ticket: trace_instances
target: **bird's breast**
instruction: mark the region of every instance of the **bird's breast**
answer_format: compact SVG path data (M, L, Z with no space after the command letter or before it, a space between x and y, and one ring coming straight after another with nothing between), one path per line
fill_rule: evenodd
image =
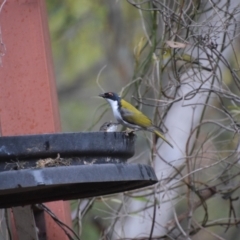
M118 109L114 109L116 110L113 110L113 113L116 120L120 123L122 123L122 117L119 110Z

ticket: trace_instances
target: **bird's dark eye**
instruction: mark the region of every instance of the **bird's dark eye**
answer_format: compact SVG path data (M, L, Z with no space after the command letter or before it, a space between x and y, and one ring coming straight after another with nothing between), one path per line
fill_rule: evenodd
M109 91L108 95L112 96L114 95L110 92Z

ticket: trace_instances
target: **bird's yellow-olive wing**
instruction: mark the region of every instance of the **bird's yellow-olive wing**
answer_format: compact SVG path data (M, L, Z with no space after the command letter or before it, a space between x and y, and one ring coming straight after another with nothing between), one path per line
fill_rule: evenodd
M150 127L152 124L151 120L145 115L137 109L132 105L126 101L122 99L121 102L121 114L123 119L128 122L139 126L144 127L142 128Z

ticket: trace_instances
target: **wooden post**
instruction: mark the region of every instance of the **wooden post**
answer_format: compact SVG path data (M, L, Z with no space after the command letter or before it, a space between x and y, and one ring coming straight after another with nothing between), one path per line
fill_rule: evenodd
M1 131L3 136L16 135L50 133L60 131L60 126L57 97L51 53L49 32L48 25L45 2L44 0L7 0L0 15L0 22L2 34L2 39L6 48L6 53L2 60L2 67L0 67L0 117ZM60 220L71 226L69 202L58 201L46 204L58 216ZM45 220L47 235L47 239L51 240L68 239L61 229L50 217L45 215Z

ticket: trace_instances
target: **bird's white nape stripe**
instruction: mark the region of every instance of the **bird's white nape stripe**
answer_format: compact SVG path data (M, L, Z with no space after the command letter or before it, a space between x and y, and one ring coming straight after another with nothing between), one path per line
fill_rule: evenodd
M111 106L113 113L113 114L117 121L121 123L122 122L122 118L120 113L119 110L119 105L117 100L107 99L106 99L109 103Z

